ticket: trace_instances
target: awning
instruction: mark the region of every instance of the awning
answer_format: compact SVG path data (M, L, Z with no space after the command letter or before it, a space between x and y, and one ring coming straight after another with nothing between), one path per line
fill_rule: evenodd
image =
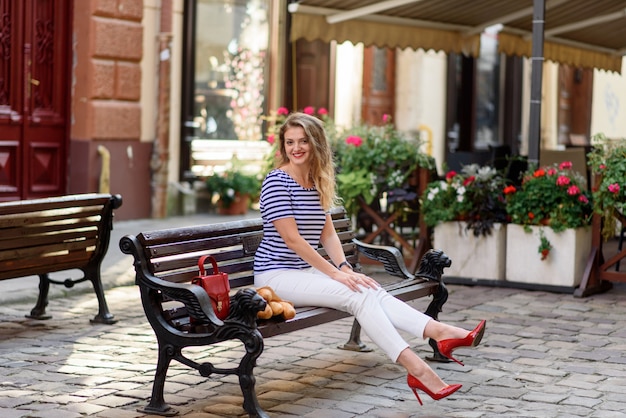
M531 56L533 0L391 0L383 1L361 0L301 0L288 6L292 14L291 41L301 39L360 43L381 46L454 52L477 56L479 49L479 35L485 28L498 24L502 26L499 38L500 51L509 55ZM626 0L547 0L544 27L544 56L546 60L577 66L620 72L622 57L626 52Z
M408 48L460 53L471 56L478 56L480 45L480 35L464 37L458 32L436 29L397 25L365 20L352 20L335 24L329 24L324 16L312 15L297 13L292 18L291 40L304 39L309 41L320 40L329 43L334 40L340 43L347 41L354 43L362 43L367 46L373 45L381 47L399 48L403 49Z

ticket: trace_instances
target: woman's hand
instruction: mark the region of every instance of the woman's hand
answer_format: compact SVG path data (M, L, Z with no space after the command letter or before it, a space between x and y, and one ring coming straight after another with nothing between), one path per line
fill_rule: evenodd
M358 273L348 269L346 271L342 270L337 270L335 274L331 277L334 279L345 285L353 291L357 292L361 292L361 287L375 289L379 287L378 282L362 273Z

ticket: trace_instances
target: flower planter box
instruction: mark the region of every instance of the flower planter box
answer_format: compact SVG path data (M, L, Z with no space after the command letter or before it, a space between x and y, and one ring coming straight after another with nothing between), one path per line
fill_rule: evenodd
M446 276L476 279L503 280L505 275L506 233L507 226L499 223L495 224L490 235L475 237L472 230L466 230L467 222L444 222L434 227L434 247L442 250L452 259L452 266L445 271Z
M580 284L591 247L592 232L590 227L584 228L570 229L557 233L548 227L531 226L531 233L526 233L522 225L508 224L507 231L506 281L532 283L550 286L576 287ZM545 236L550 242L553 248L545 260L541 260L541 256L538 252L541 227Z

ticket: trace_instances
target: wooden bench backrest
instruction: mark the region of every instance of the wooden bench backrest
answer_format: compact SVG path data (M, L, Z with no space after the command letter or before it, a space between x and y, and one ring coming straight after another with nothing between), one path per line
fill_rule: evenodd
M259 218L196 226L140 233L137 238L141 245L151 273L161 279L177 283L190 281L193 277L198 275L198 260L201 255L209 254L215 257L220 270L229 274L231 288L253 285L253 267L254 255L263 236L262 220ZM354 237L350 221L342 207L332 211L334 225L338 233L348 260L355 265L358 260L356 247L352 241ZM320 254L327 256L321 248ZM206 267L211 270L211 266L209 262Z
M105 222L110 222L110 216L105 216L105 212L111 213L113 202L110 194L84 194L78 195L0 203L0 279L6 279L85 267L95 255L103 251L99 244Z

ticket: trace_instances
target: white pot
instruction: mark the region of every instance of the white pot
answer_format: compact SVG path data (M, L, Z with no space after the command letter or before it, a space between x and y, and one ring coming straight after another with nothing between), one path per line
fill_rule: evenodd
M452 265L444 271L444 275L465 278L495 280L503 280L505 275L506 233L507 225L495 223L490 235L475 237L472 230L466 230L467 222L445 222L434 227L434 247L442 250L452 259Z
M591 248L592 231L590 227L571 229L556 233L549 227L530 226L532 232L526 233L522 225L508 224L507 232L506 281L533 283L544 285L557 286L576 287L580 284ZM540 244L540 229L542 229L546 238L550 241L552 248L546 259L542 260L538 248Z

